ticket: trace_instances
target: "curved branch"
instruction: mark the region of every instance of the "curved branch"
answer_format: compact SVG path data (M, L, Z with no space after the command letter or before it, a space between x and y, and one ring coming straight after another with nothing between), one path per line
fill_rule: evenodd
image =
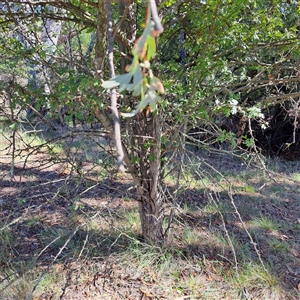
M156 30L155 36L156 36L162 33L164 30L163 26L162 26L160 18L159 18L156 4L155 0L148 0L148 2L150 9L153 20L155 25L154 26L155 32Z

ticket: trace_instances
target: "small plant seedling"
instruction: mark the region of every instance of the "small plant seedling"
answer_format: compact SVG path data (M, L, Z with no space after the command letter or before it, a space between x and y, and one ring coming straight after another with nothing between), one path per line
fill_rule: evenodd
M24 198L20 198L17 200L19 205L25 204L27 200Z

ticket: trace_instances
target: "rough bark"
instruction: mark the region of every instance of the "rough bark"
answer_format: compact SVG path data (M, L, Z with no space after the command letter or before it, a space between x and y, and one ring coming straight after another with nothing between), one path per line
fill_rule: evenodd
M126 38L126 43L128 46L128 44L132 46L136 39L136 20L134 8L135 8L133 0L125 0L119 2L119 13L122 17L119 24L119 27L123 36L124 37ZM127 48L125 44L124 45L124 39L123 40L123 41L119 40L119 48L122 54L120 62L121 70L121 72L124 72L125 70L126 65L130 63L126 57L126 52Z
M100 78L104 77L103 76L103 71L106 53L107 47L107 37L106 33L107 19L107 12L106 1L104 0L99 0L98 3L97 7L98 11L97 20L96 39L95 48L95 60L96 76Z
M139 203L139 211L142 230L142 235L145 241L159 246L163 245L165 239L163 231L163 222L164 218L162 210L161 212L160 202L162 202L158 193L153 199L149 198L146 200L141 200Z
M127 142L127 147L128 151L125 152L125 161L127 166L130 165L130 169L135 182L138 183L137 191L138 193L139 211L143 238L146 242L161 246L165 240L163 226L165 205L164 204L164 195L162 187L162 168L161 164L162 152L162 144L161 140L162 130L162 122L159 111L154 113L147 108L135 116L134 120L129 120L128 133L129 138ZM156 36L163 31L156 9L155 3L151 3L149 1L152 17L154 12L155 21L159 22L155 28L156 32L154 36ZM130 33L136 30L132 28L133 24L125 23L122 28L127 32L127 37L130 37Z
M164 241L163 225L164 213L164 197L161 184L162 182L161 155L161 121L159 115L151 113L148 116L147 111L145 111L138 114L136 124L137 140L136 140L139 151L138 155L139 161L138 169L140 177L140 187L138 188L139 200L139 210L143 237L148 242L158 245L162 245Z

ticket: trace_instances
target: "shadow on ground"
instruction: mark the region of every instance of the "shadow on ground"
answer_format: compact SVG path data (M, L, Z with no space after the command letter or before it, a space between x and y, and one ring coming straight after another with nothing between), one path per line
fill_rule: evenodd
M234 211L232 200L226 192L208 188L186 188L178 198L179 213L175 215L170 232L170 238L165 249L159 250L141 243L137 207L129 191L132 184L129 178L107 178L101 181L87 180L78 176L62 173L56 169L47 170L15 168L13 180L8 175L11 165L3 162L0 166L1 183L0 202L1 243L0 248L0 283L2 299L24 299L24 295L29 296L33 291L34 299L52 299L53 295L58 299L82 299L89 297L93 299L127 299L172 299L170 295L166 294L167 286L159 282L165 278L175 278L171 285L179 286L183 294L188 294L188 284L192 278L201 277L207 283L214 280L226 281L235 266L235 260L242 265L257 266L261 263L253 245L243 225L251 235L263 262L274 278L277 278L287 299L297 299L297 286L300 281L300 239L300 207L299 196L295 192L298 188L297 183L290 183L287 189L271 181L252 183L254 190L236 188L233 195L234 202L242 217L242 221ZM167 275L154 271L155 265L164 262L170 254L176 263L175 271ZM214 168L240 176L245 173L245 167L238 163L236 169L231 168L230 161L225 160ZM240 300L253 291L245 287L241 289ZM279 173L292 175L292 169L285 166ZM142 260L152 253L153 257L145 265ZM273 226L261 222L262 217L273 222ZM131 249L129 261L125 261L127 250ZM269 279L265 277L265 285L271 284ZM198 289L198 296L206 292ZM255 290L255 278L251 286ZM228 231L230 240L226 238Z

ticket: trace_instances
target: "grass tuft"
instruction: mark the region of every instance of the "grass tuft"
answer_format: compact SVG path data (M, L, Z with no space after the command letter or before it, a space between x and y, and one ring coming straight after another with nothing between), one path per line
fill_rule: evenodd
M250 222L251 229L261 229L269 231L275 231L280 229L281 228L281 224L277 221L273 219L271 219L267 217L261 216L262 217L255 218L251 221Z
M280 283L280 278L276 275L272 273L269 269L265 269L261 264L251 262L241 267L239 275L235 279L236 284L241 288L241 291L244 295L251 294L251 298L260 299L272 300L281 299L282 293L283 292Z

